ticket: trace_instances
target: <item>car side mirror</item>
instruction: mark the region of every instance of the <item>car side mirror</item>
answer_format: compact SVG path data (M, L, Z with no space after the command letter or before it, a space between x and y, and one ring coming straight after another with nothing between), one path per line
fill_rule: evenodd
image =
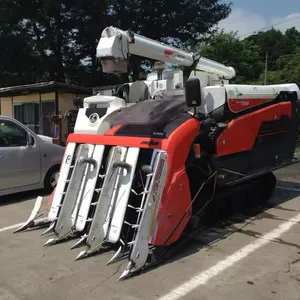
M191 78L187 80L185 84L185 89L186 105L189 107L195 107L200 106L202 101L201 96L201 89L200 80L197 78Z

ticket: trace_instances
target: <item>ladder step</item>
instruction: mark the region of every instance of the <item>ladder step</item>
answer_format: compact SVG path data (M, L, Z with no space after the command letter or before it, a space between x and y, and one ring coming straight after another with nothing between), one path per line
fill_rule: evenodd
M136 212L143 212L143 208L139 207L135 207L131 205L128 205L129 208L136 210Z
M149 191L145 191L141 193L139 194L141 195L145 195L149 193Z
M139 228L139 224L132 224L126 221L124 221L125 224L130 226L134 229Z
M137 197L138 195L138 194L135 190L131 189L131 193L132 191Z

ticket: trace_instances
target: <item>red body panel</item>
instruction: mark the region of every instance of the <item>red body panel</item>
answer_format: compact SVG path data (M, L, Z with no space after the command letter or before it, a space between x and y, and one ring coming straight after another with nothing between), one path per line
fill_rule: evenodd
M227 101L229 109L234 113L238 113L247 109L249 109L265 103L270 102L274 100L274 98L269 98L265 99L261 98L248 98L244 99L238 98L231 98L227 100Z
M195 119L191 119L180 126L170 135L168 139L163 141L162 149L168 153L168 168L167 177L159 209L157 220L158 226L156 234L152 241L152 245L169 245L175 242L179 238L187 224L191 216L191 207L182 220L184 214L191 204L191 197L188 178L186 172L186 168L185 163L195 137L198 133L200 129L200 122ZM178 226L176 230L172 231Z
M77 134L73 133L68 136L67 142L81 143L98 144L114 146L119 146L134 147L154 149L162 149L162 144L164 140L160 139L153 138L135 137L119 136L96 134ZM152 144L146 144L150 142Z
M291 117L292 106L290 102L285 102L276 104L248 114L234 120L230 122L225 130L221 134L217 141L216 146L216 152L217 156L222 156L244 151L251 150L258 135L260 127L263 122L269 121L273 121L280 118L284 115L288 115L290 119Z

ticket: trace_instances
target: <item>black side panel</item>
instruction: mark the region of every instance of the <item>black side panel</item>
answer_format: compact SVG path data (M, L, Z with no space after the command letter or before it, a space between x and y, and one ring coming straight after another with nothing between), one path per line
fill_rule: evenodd
M267 135L269 134L278 133L282 131L288 131L290 128L290 124L291 122L288 116L287 115L283 115L279 120L267 121L263 123L259 131L258 135Z
M287 160L291 159L294 155L295 149L297 145L297 144L300 122L299 116L300 100L294 100L296 101L291 101L292 107L292 117L290 121L290 125L287 132L283 136L281 144L276 145L280 150L280 158L283 160Z
M253 148L252 150L221 157L215 158L213 160L214 167L218 169L223 168L233 171L245 174L268 168L273 167L283 162L291 160L293 158L295 149L297 143L299 123L298 101L292 101L292 117L291 121L287 116L282 116L281 119L270 122L264 122L261 126Z

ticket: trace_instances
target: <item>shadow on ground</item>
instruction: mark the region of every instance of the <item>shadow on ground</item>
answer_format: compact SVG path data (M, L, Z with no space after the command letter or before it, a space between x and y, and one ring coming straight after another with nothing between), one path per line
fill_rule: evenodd
M137 273L135 277L152 270L192 255L204 249L207 251L217 242L221 240L226 239L237 232L257 238L261 237L261 233L248 230L245 227L256 220L261 219L271 219L287 221L267 212L270 208L276 208L277 210L294 211L284 207L284 203L300 196L300 184L295 182L277 180L277 186L294 190L288 190L279 192L276 189L273 196L266 204L243 208L242 210L232 211L222 211L222 215L214 215L211 219L212 221L209 226L200 225L196 232L174 246L171 251L166 257L166 260L152 267ZM40 189L39 191L29 192L2 197L0 197L0 206L26 201L40 195L43 196L47 196ZM276 239L274 242L291 246L300 249L300 244L292 244L280 239ZM112 276L117 273L126 261L119 261L120 265L118 266L116 271ZM296 209L294 214L297 214Z
M271 208L299 213L299 211L285 208L283 204L295 198L300 196L300 184L299 183L277 180L277 186L285 188L299 189L299 191L293 191L289 190L279 193L277 189L275 189L273 196L268 202L261 205L259 205L236 211L226 211L221 217L220 215L211 222L209 227L205 226L201 226L196 232L186 239L174 246L173 250L170 251L170 257L166 256L166 260L157 265L154 266L137 273L136 276L146 273L154 269L192 255L203 249L210 250L215 243L221 240L226 239L236 232L257 238L262 237L261 233L244 229L250 224L256 220L261 219L271 219L280 220L284 222L287 221L267 212ZM294 247L300 250L300 244L295 244L287 242L281 239L274 239L273 242L283 244Z
M47 192L46 194L44 190L34 190L36 191L31 191L19 193L3 196L0 197L0 207L17 203L28 201L38 197L39 196L40 196L44 197L49 195Z

